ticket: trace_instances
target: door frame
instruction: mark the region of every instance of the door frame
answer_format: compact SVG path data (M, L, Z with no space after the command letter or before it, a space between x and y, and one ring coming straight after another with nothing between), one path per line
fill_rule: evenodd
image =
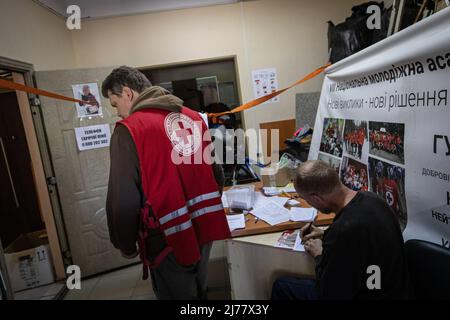
M6 266L6 262L4 257L3 246L0 238L0 270L1 274L0 281L4 280L3 281L5 286L6 294L5 298L8 300L12 300L14 299L14 295L12 290L7 272Z
M135 67L139 70L144 70L161 69L175 67L181 67L196 64L211 63L232 60L234 64L234 68L236 81L235 85L238 97L237 96L239 104L242 104L242 93L240 79L240 75L238 66L238 62L237 55L228 55L224 56L220 56L201 59L197 59L185 61L168 63L155 65L150 65ZM241 118L241 123L244 130L246 129L244 113L242 111Z
M66 275L63 257L63 253L68 251L67 241L65 235L65 229L63 224L57 190L55 184L48 184L48 178L54 176L46 137L38 97L33 94L28 94L22 91L16 91L21 116L24 128L31 159L32 170L40 212L44 222L49 240L49 244L52 255L55 274L57 280L65 279ZM15 60L0 56L0 68L5 69L12 72L14 82L33 87L35 87L33 77L34 68L32 64Z

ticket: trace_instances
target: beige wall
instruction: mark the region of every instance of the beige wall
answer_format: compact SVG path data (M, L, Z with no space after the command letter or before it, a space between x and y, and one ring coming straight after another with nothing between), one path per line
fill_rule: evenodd
M290 84L327 61L327 20L341 23L350 13L350 8L362 0L262 0L233 4L87 21L82 22L82 29L78 31L67 30L63 19L52 14L29 0L1 0L0 5L0 27L2 31L0 35L1 55L33 63L37 70L84 68L125 64L140 67L236 55L243 103L254 98L250 76L253 69L276 67L280 88ZM282 95L278 103L264 105L245 112L246 128L259 128L259 123L294 118L295 110L295 92L320 91L322 76L311 81Z
M290 84L317 67L325 63L327 59L327 20L332 20L336 23L344 20L350 13L351 6L361 1L349 0L332 1L328 0L262 0L234 4L125 17L96 20L82 23L82 32L73 33L75 53L78 67L105 66L127 64L140 67L233 55L237 56L239 76L241 86L243 102L253 99L253 93L250 75L253 69L276 67L278 74L278 80L280 88ZM294 118L295 112L295 92L320 91L322 77L318 77L302 86L282 95L278 103L266 105L245 112L246 128L258 128L261 122L273 121Z
M0 56L4 56L10 58L34 64L35 70L42 70L75 68L75 57L72 42L71 32L66 28L64 19L59 17L38 5L30 0L0 0Z

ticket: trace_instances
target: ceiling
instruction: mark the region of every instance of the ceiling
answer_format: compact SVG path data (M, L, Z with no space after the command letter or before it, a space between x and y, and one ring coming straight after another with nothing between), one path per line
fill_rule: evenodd
M69 5L79 5L82 19L91 19L121 16L173 10L190 8L235 3L246 0L32 0L43 6L54 13L64 17L68 16L66 10Z

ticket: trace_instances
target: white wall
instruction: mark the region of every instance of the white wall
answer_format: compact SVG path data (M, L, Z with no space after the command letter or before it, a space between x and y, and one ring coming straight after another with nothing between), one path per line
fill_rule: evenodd
M71 33L66 27L65 20L59 17L30 0L0 0L0 56L4 56L10 58L34 64L35 70L64 69L76 67L74 51Z

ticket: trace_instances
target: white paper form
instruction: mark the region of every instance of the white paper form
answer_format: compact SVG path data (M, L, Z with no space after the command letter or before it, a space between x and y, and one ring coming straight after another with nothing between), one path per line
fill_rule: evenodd
M315 218L317 214L317 210L313 208L308 208L294 207L290 209L290 220L296 222L300 221L305 222L313 221Z
M267 201L264 206L253 209L251 212L254 216L267 222L268 224L273 225L289 221L290 217L290 213L289 210L281 206L277 203L273 201Z
M238 229L246 228L245 227L245 218L244 214L235 214L231 215L227 215L227 221L231 232L232 231Z

